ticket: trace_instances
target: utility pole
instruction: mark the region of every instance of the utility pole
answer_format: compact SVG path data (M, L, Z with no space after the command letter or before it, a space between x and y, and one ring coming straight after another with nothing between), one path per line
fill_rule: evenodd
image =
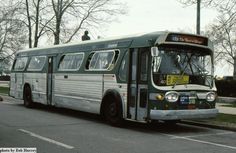
M197 0L197 20L196 29L196 33L200 35L200 8L201 10L200 6L201 0Z

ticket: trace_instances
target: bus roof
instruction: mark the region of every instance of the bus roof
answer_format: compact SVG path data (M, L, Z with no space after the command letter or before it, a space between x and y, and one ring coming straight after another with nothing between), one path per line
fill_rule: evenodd
M52 46L43 48L35 48L23 50L17 52L17 56L20 55L24 56L26 54L38 55L43 54L52 54L60 52L65 52L84 51L88 51L117 48L123 48L128 47L132 48L141 47L145 47L152 46L159 43L164 43L165 40L169 34L175 34L192 36L197 37L201 37L207 39L206 37L190 34L180 33L165 31L157 31L159 32L146 33L131 35L124 36L120 37L116 37L103 39L91 40L65 44ZM186 42L182 42L180 43L184 43Z

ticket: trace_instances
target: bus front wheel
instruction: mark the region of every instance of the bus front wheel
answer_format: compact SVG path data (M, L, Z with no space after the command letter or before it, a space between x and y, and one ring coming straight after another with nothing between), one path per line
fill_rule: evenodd
M123 122L122 112L122 108L121 103L116 100L112 98L109 98L109 101L106 103L105 110L104 114L106 119L108 122L110 124L114 126L122 126Z
M28 108L32 108L33 107L32 94L31 89L27 84L24 89L24 106Z

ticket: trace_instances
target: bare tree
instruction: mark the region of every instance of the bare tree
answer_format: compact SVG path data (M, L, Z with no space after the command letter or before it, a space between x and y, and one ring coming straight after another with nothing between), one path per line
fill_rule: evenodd
M209 7L217 10L219 14L224 14L228 12L228 11L233 12L235 13L231 13L231 15L228 19L230 23L231 18L234 18L236 15L236 11L235 7L236 3L236 0L201 0L201 5L202 3L203 7ZM185 6L195 5L197 2L197 0L177 0ZM226 22L228 22L227 20Z
M236 24L235 26L236 20L236 0L228 0L222 1L218 0L217 9L219 13L219 15L217 18L216 22L211 25L209 29L210 33L209 37L212 37L216 47L215 46L216 54L216 60L226 61L229 65L233 67L233 75L236 80Z
M21 49L22 45L24 45L25 41L25 36L23 27L22 22L15 18L16 11L16 7L18 4L19 3L14 3L11 1L9 1L9 3L1 1L0 2L1 5L0 10L1 10L0 13L0 59L1 65L8 65L9 67L9 62L13 59L14 55L14 54L17 50ZM10 6L11 7L6 7L6 6Z
M201 0L201 4L202 3L204 7L213 7L215 8L223 6L233 2L234 1L236 0ZM178 0L179 2L186 6L190 6L196 4L197 4L197 0Z
M201 14L200 16L201 12L201 5L204 4L205 6L209 6L212 5L213 1L214 0L180 0L178 1L186 6L192 5L196 4L197 8L197 12L196 25L196 33L200 35L201 31L201 25L200 27L201 19Z
M86 28L93 27L97 28L102 24L111 22L117 15L125 13L124 4L120 3L117 3L117 0L51 0L52 4L53 11L55 15L55 21L50 23L52 25L48 28L53 32L54 38L54 44L58 44L63 40L61 39L65 40L63 42L67 43L71 41L79 32L81 30Z
M229 65L233 66L234 70L233 74L236 79L236 27L235 23L236 21L236 17L232 18L232 13L235 13L230 11L227 13L221 14L214 23L210 25L207 32L206 32L209 37L213 40L215 47L215 60L216 62L221 61L226 61Z
M236 0L201 0L202 4L206 7L210 7L215 9L217 10L219 15L218 16L214 23L210 24L206 33L213 41L215 46L215 60L218 64L221 61L226 61L231 67L232 65L234 70L233 74L235 79L236 77L236 24L235 26L236 20ZM178 0L186 6L196 4L197 0Z
M0 0L0 2L3 2L4 6L3 8L11 8L15 10L14 16L12 16L12 20L17 20L18 23L17 26L21 26L21 31L27 32L28 48L37 47L40 39L46 34L49 36L53 36L54 40L54 44L67 43L77 38L81 30L92 28L97 28L116 19L117 15L124 14L126 9L122 3L118 2L118 0L13 0L9 2L4 4L4 1Z
M17 7L19 7L18 11L18 15L19 19L23 22L28 30L28 42L29 48L36 47L38 47L39 40L47 31L47 25L51 22L54 17L54 16L49 14L49 9L48 0L16 0L14 1L18 1L21 5Z
M3 5L2 6L0 13L0 52L5 54L9 54L5 52L10 51L14 52L18 50L22 44L23 45L24 45L25 39L24 39L26 35L24 34L25 32L21 21L16 18L15 17L16 13L16 9L15 5L19 5L17 4L12 4L12 7L8 7L8 8ZM2 2L1 0L0 2ZM4 3L6 3L5 1Z

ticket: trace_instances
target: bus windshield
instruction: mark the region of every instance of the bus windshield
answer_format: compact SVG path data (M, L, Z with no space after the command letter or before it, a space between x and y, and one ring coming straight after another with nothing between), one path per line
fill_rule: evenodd
M171 86L175 87L176 85L185 84L195 84L207 86L212 87L213 81L213 68L212 57L210 52L196 51L176 49L161 49L159 55L153 58L152 64L153 80L154 83L159 86Z

